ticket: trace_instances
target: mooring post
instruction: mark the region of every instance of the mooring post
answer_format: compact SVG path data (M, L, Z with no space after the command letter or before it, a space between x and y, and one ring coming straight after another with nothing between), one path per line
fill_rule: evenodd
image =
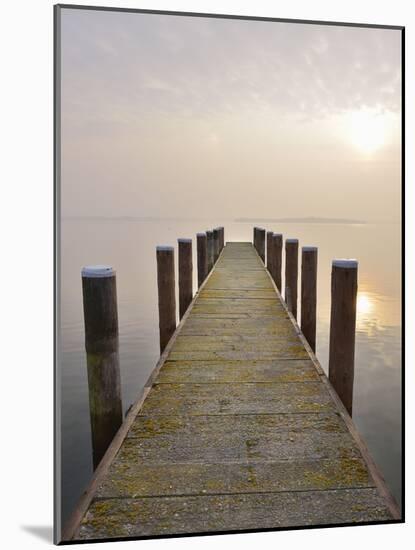
M258 253L262 260L265 265L265 244L266 238L265 239L266 230L262 228L258 228Z
M162 353L170 339L176 328L176 309L175 286L174 253L174 247L170 246L157 246L156 250L157 262L158 301L159 317L160 353Z
M193 297L193 273L192 250L192 239L184 238L178 238L178 268L179 290L179 315L181 319L186 311Z
M208 272L207 244L207 236L205 232L200 232L202 233L197 233L197 258L198 280L198 286L199 288L207 276Z
M317 295L317 247L313 247L307 246L302 248L301 277L301 330L312 350L316 352L316 317Z
M93 468L97 467L123 420L122 415L121 387L120 378L117 300L115 271L110 266L89 266L82 269L82 281L86 355L93 457Z
M218 228L214 228L213 231L214 252L214 262L215 264L219 256L220 250L220 229Z
M273 268L273 258L272 241L273 231L267 231L266 234L266 265L268 270L270 274L272 274Z
M208 272L210 272L213 266L214 262L214 249L213 232L212 230L208 230L206 231L207 239L207 248L208 268Z
M295 318L297 318L297 296L298 274L298 239L286 239L285 246L286 255L285 274L285 297L287 306ZM291 300L291 306L288 305L287 300L287 289L288 287Z
M273 270L272 275L275 283L280 293L282 292L282 255L283 239L282 234L273 233L272 238L272 246L273 266Z
M258 252L258 227L255 226L253 229L253 243L254 247Z
M329 379L348 412L352 415L355 346L357 285L358 261L339 259L332 262L330 339L329 350Z
M222 226L218 229L220 229L220 253L223 250L224 246L224 227Z

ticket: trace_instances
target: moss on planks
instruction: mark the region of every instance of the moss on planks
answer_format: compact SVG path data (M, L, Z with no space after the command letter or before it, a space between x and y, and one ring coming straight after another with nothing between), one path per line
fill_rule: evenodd
M199 533L218 531L236 531L317 525L344 524L390 520L391 516L382 499L374 488L361 489L275 493L261 494L263 493L206 496L95 500L81 524L80 539L159 535L166 534Z

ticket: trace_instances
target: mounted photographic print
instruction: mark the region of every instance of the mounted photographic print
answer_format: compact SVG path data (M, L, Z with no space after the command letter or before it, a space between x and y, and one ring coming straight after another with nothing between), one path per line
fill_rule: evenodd
M404 28L400 27L55 5L55 195L56 199L55 542L68 543L402 522L402 269L402 120Z

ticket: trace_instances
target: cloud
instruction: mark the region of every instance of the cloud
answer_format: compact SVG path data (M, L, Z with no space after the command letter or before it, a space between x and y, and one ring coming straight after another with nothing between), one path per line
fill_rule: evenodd
M362 107L398 112L400 108L401 87L400 74L400 31L391 30L266 22L75 10L63 10L62 30L64 119L71 124L99 125L105 123L128 124L150 115L158 114L205 118L214 115L250 112L277 112L282 115L314 119Z

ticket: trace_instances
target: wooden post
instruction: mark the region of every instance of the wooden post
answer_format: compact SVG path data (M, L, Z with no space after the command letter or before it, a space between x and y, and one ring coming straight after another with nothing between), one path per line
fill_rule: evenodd
M108 266L91 266L82 268L83 303L89 398L93 459L93 468L97 467L123 420L122 413L121 389L118 346L119 348L116 284L115 270Z
M156 250L157 260L158 301L159 317L160 353L162 353L170 339L176 328L176 309L175 286L174 253L174 247L170 246L157 246Z
M273 232L272 241L273 269L272 275L275 283L281 294L282 291L282 253L283 241L282 234L274 233Z
M312 350L316 352L316 317L317 295L317 247L302 247L302 253L301 276L301 329Z
M205 232L197 233L197 257L198 279L198 286L199 288L207 276L208 272L207 244L207 236Z
M266 256L266 262L267 268L270 274L272 274L273 268L273 258L272 241L273 231L267 231L266 234L266 247L267 251Z
M193 297L193 274L192 251L192 239L179 238L178 241L178 259L179 297L179 315L181 319L186 311Z
M258 228L258 253L262 260L265 265L265 229L261 228Z
M208 268L208 272L210 272L213 266L214 262L214 247L213 236L213 232L212 230L208 230L206 231L207 239L207 248Z
M285 245L286 253L285 278L285 297L287 305L295 318L297 318L297 295L298 273L298 239L286 239ZM291 301L291 307L288 306L287 299L287 287L289 290Z
M214 228L213 231L214 252L214 262L215 264L219 256L220 250L220 229L218 228Z
M224 246L224 227L222 226L218 229L220 229L220 253L223 250Z
M288 309L290 311L292 311L292 306L291 291L290 287L286 287L285 301Z
M332 265L331 294L331 311L329 357L329 379L348 412L352 415L355 346L357 286L358 261L354 260L333 260Z

